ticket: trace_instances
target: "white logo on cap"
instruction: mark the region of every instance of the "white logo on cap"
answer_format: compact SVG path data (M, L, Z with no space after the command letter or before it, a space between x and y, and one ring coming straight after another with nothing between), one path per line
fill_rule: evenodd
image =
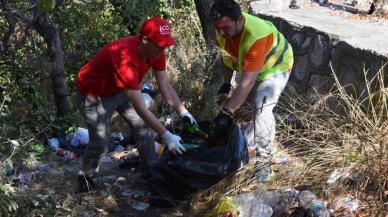
M160 28L160 34L170 34L170 29L168 25L161 25Z

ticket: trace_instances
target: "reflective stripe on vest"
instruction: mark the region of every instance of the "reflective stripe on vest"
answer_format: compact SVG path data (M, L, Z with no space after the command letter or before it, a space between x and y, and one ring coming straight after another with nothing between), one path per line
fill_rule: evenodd
M234 64L231 59L233 59L225 49L225 39L216 30L216 38L221 48L224 62L225 65L239 72L243 72L243 63L244 57L254 43L259 39L266 37L270 34L273 34L274 38L272 46L258 75L258 80L264 80L273 75L286 71L292 67L293 61L292 48L284 37L271 22L253 16L246 13L243 13L245 20L244 30L241 36L237 60Z

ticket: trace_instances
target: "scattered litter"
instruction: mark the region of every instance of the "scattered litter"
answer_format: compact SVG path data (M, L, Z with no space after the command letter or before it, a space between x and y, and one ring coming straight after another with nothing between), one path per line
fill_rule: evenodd
M139 201L134 200L132 204L132 208L137 209L135 210L143 211L150 207L149 203L147 203Z
M327 179L327 184L328 184L330 188L335 188L339 187L340 184L344 182L343 181L350 177L350 173L343 168L336 168L329 176L328 181Z
M108 152L110 152L115 151L117 146L119 146L124 139L125 138L122 132L115 132L111 133L110 141L108 145Z
M39 202L37 200L33 199L32 202L35 207L39 206Z
M136 199L144 197L146 195L146 191L133 191L131 197L134 199Z
M251 215L252 216L269 217L271 217L273 213L273 211L271 207L269 205L261 203L257 203L252 210Z
M273 155L272 161L273 163L278 164L288 164L289 161L287 157L281 154L279 154L274 156Z
M313 193L310 191L307 190L305 191L300 192L299 197L299 203L301 207L311 210L316 216L321 217L330 217L330 213L326 206L322 201L318 200L314 193Z
M80 146L85 145L89 143L89 135L88 130L84 128L78 127L76 132L75 132L71 141L71 145L74 146Z
M233 215L238 215L238 217L241 210L240 210L235 197L227 196L222 196L219 201L215 207L204 215L204 217L212 217L225 216L226 214Z
M156 155L157 153L158 158L159 158L163 155L164 149L164 145L161 144L157 142L155 142L154 144L155 150Z
M101 178L102 182L107 183L114 183L116 181L117 177L116 175L108 175L110 176L105 176Z
M126 189L125 191L121 192L121 196L125 197L129 197L133 194L132 193L127 191Z
M285 203L286 203L288 208L294 208L298 206L298 200L300 192L297 190L290 188L286 188L281 191L282 197L283 198Z
M146 93L142 93L146 107L149 108L154 104L154 101L150 94Z
M335 201L335 210L338 210L345 209L353 212L357 210L360 205L361 201L357 199L354 199L347 197L339 199L336 203Z
M64 156L64 157L72 160L76 160L76 153L71 151L60 148L59 148L56 153L59 156Z
M113 159L111 157L107 156L103 156L100 160L101 163L112 163L113 161Z
M49 173L52 169L50 165L48 164L43 164L39 166L38 165L38 170L41 172Z
M255 216L257 215L252 215L253 210L259 210L263 208L263 210L265 206L260 205L260 207L256 207L260 204L263 204L268 205L271 209L272 214L271 215L276 211L276 213L282 213L287 207L286 200L283 200L283 197L281 193L274 191L255 191L257 192L252 192L239 194L236 198L238 206L241 208L241 217L246 217ZM266 214L269 209L266 208Z
M114 151L116 152L120 152L125 150L123 146L121 145L117 145L119 146L115 147Z
M29 183L31 182L33 173L31 172L27 172L29 173L19 173L19 174L15 179L14 177L13 182L18 183L25 185L31 184Z
M118 182L122 182L126 181L126 178L124 177L118 177L117 180Z
M266 164L258 166L257 166L256 170L253 174L253 178L254 177L261 183L268 182L270 179L274 174L272 170L270 165L266 163Z
M60 146L60 142L58 138L54 137L48 140L48 145L55 150L58 150Z
M120 141L124 140L124 136L122 132L115 132L111 133L111 139L116 141Z

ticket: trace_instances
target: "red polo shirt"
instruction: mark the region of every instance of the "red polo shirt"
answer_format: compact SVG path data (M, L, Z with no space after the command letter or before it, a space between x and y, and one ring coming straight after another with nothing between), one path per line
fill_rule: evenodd
M164 71L166 67L166 57L163 52L158 58L148 58L143 61L139 51L140 36L130 36L112 42L106 45L99 51L95 55L88 63L81 68L78 74L76 86L78 90L81 94L106 97L111 96L126 89L136 90L140 90L140 84L144 77L151 67L156 71Z

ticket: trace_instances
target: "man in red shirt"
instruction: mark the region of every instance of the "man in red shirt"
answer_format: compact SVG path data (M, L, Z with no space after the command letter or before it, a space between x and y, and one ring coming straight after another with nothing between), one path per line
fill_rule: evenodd
M161 93L168 104L174 108L183 117L188 117L193 123L195 120L185 107L170 84L166 70L166 56L164 51L167 47L175 45L170 29L170 24L166 20L154 17L145 21L138 35L121 38L106 45L85 65L80 69L77 79L78 100L87 124L89 135L89 143L86 148L79 173L79 188L80 192L86 192L93 188L92 176L98 166L100 158L106 151L109 140L112 114L117 110L130 126L139 150L141 168L145 173L149 168L149 163L155 159L154 140L158 133L170 151L181 154L185 150L180 143L180 137L167 130L157 118L146 106L140 90L140 84L148 71L152 68Z

